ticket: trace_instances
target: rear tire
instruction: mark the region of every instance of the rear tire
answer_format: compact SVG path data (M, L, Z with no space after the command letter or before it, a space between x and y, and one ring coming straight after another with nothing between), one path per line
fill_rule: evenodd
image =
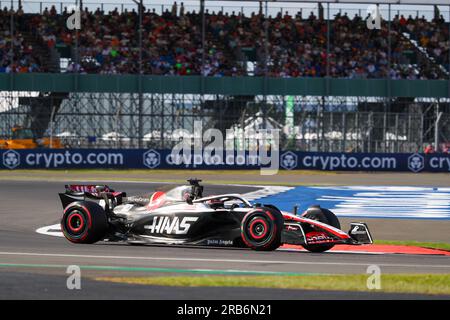
M334 213L329 210L324 208L320 208L319 206L313 206L308 208L306 212L301 216L303 217L321 222L332 226L336 228L340 229L340 223L337 217ZM313 244L309 245L302 245L305 249L311 252L319 253L327 251L334 247L334 244Z
M61 223L61 230L68 241L75 243L91 244L105 238L108 228L108 223L106 214L103 208L96 203L85 201L72 202L65 210Z
M241 225L241 237L246 246L254 250L265 251L272 251L277 249L281 244L281 237L284 221L282 214L278 211L271 208L261 207L247 213L243 219Z

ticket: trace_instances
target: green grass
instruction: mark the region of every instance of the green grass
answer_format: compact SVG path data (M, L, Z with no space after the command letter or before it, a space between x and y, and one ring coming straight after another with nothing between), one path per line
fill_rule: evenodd
M160 169L154 170L127 169L123 170L111 169L77 169L65 170L61 169L47 170L36 169L34 170L22 169L13 171L1 170L0 180L24 180L67 181L74 179L88 181L108 180L123 181L150 182L154 179L159 182L176 183L185 183L187 177L202 177L205 183L222 184L235 184L258 185L269 183L264 179L260 179L260 170L186 170L182 169L172 170L164 170ZM294 175L302 176L303 175L331 175L336 173L332 172L301 170L285 171L281 170L277 172L277 176ZM313 184L305 182L292 182L276 181L272 179L268 179L271 185L288 186L311 185L329 185L327 184ZM221 176L221 180L216 178Z
M66 177L63 181L62 177L46 177L45 179L41 178L25 177L0 177L0 181L3 180L26 181L60 181L69 182L72 180L88 182L96 182L100 180L114 180L114 182L129 181L147 183L152 181L152 177L142 178L134 178L108 177L110 178L100 176L97 178L93 177L87 178L79 176L80 177ZM257 186L270 184L272 186L284 186L293 187L306 185L309 186L327 186L330 184L320 183L313 183L285 182L271 181L268 183L263 181L259 181L235 179L231 180L215 179L215 180L203 183L206 185L211 184L229 185L230 184L239 184L252 186L253 185ZM186 183L186 179L182 178L178 179L164 179L158 178L154 180L162 183L170 183L179 184ZM194 174L190 176L196 177Z
M270 288L295 289L318 290L353 291L376 291L401 293L440 294L450 295L450 274L430 274L420 275L416 274L386 275L381 275L381 289L377 290L371 290L367 288L367 282L370 275L318 275L296 276L178 276L156 277L101 277L94 280L121 283L148 285L173 286L194 287L247 287Z
M53 174L57 175L86 173L87 174L129 175L131 174L142 175L164 174L181 175L187 174L192 175L198 174L199 175L237 175L235 174L244 175L260 175L260 169L246 170L203 170L181 169L151 169L153 170L145 169L49 169L18 169L13 171L5 170L2 172L6 173L10 172L14 176L14 173L47 174ZM337 172L314 170L292 170L288 171L284 170L279 170L277 175L302 175L306 174L311 175L311 174L318 175L335 175Z
M376 240L375 239L374 244L389 245L399 245L412 246L428 248L444 250L450 251L450 243L434 242L430 242L408 241L386 240Z

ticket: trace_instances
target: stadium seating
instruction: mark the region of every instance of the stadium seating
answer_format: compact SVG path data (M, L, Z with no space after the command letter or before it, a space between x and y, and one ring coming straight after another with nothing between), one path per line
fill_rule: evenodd
M143 74L169 75L242 76L247 75L279 77L323 77L327 75L327 64L330 77L343 78L441 79L448 78L449 62L449 38L448 25L442 18L428 21L423 18L406 18L396 16L391 25L391 40L389 41L387 24L384 20L381 30L368 30L364 17L356 16L351 18L345 14L337 14L330 23L330 44L327 49L327 21L316 17L312 12L309 16L280 14L266 20L259 14L244 15L232 13L206 13L205 52L202 51L202 17L195 11L187 12L175 9L158 14L153 10L146 10L143 20ZM116 74L134 74L139 72L138 17L136 10L120 13L117 9L106 13L98 9L92 13L86 9L82 13L82 29L77 33L66 28L67 10L59 15L53 7L44 10L43 14L26 14L20 11L15 13L14 60L10 57L11 38L9 34L10 15L7 9L1 10L0 19L0 72L61 72L49 60L57 52L68 55L72 60L63 72ZM392 49L389 57L389 43Z

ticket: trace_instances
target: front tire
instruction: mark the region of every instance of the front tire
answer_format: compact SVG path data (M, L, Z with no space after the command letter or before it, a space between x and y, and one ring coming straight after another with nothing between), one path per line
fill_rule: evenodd
M324 208L320 208L319 206L313 206L308 208L306 212L301 216L303 217L321 222L332 226L340 230L340 223L337 217L334 213L329 210ZM327 251L334 247L334 244L313 244L309 245L302 245L305 249L311 252L319 253Z
M75 243L91 244L105 238L108 228L108 223L106 214L103 208L96 203L85 201L80 201L72 203L66 207L61 223L61 230L68 241Z
M241 223L241 237L246 246L254 250L265 251L272 251L277 249L281 244L281 237L284 219L280 212L271 208L263 207L251 211L246 214Z

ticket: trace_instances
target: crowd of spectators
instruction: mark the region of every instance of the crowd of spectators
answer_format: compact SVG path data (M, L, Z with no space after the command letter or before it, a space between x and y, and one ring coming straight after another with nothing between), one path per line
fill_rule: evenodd
M40 72L41 70L39 58L34 55L33 46L26 42L21 32L16 32L12 37L11 28L10 12L6 9L0 10L0 73L19 73ZM16 11L17 16L23 15L23 10ZM17 23L12 22L15 29L17 27Z
M423 18L406 18L396 16L391 26L390 42L387 21L383 22L381 30L367 30L365 18L357 15L351 18L345 14L337 14L330 23L329 33L327 21L314 15L304 16L300 12L293 16L286 13L268 17L255 13L245 16L240 13L205 12L205 33L202 37L202 16L196 11L187 12L182 2L180 6L175 2L171 9L167 9L161 14L145 9L143 19L142 42L142 65L140 65L139 34L139 16L135 10L120 12L116 9L106 13L98 9L92 13L86 9L81 14L81 31L68 30L66 20L70 14L66 8L62 14L58 14L55 8L45 9L42 15L34 14L25 14L27 21L22 27L39 36L48 48L66 46L72 49L72 60L66 72L117 74L139 73L161 75L190 75L221 76L266 75L274 77L325 77L328 73L331 77L348 78L438 79L444 76L438 65L448 66L449 39L448 26L441 18L428 21ZM28 72L38 71L39 67L33 57L31 48L27 47L18 33L14 38L15 55L13 68ZM3 27L0 32L0 60L4 68L11 68L11 58L7 48L11 46L6 25L8 14L2 13L0 21ZM435 61L422 54L404 33L410 33L411 39L416 39ZM327 42L328 33L331 40L328 47Z
M403 15L399 17L397 15L392 23L402 32L405 32L411 36L421 47L426 49L427 53L439 64L450 71L450 59L449 55L450 49L450 34L449 27L442 15L428 22L423 16L420 18L413 18L410 16L406 19Z

